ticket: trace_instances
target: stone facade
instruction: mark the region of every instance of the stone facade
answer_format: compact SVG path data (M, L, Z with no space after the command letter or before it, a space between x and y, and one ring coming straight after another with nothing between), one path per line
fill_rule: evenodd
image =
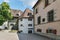
M49 2L49 3L45 8L45 0L38 0L36 4L35 4L33 8L34 12L34 17L35 21L34 19L35 23L35 27L33 28L35 28L35 32L37 32L37 29L41 29L42 34L43 33L47 33L46 30L49 29L56 29L56 33L57 31L56 35L60 35L60 24L59 26L60 22L60 0L48 0ZM53 10L54 11L53 16L54 14L54 21L50 22L48 22L48 15L47 15L49 11L50 11ZM41 23L39 25L37 22L38 20L36 19L40 16L41 17L40 21L41 19ZM38 12L36 14L36 8ZM44 20L44 21L43 22L43 20Z

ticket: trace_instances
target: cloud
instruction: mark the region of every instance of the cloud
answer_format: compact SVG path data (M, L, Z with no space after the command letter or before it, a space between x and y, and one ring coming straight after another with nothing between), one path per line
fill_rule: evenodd
M7 3L11 1L9 0L4 0L4 2L8 2Z
M37 1L38 0L19 0L22 1L24 5L30 6L33 7L34 5Z

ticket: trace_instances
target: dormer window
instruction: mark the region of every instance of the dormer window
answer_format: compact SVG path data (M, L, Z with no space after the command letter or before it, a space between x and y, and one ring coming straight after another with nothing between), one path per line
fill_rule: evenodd
M18 16L19 16L19 14L15 14Z
M49 11L47 15L48 15L48 22L53 22L54 20L54 10L50 10L52 11Z
M28 16L32 16L32 13L28 13Z

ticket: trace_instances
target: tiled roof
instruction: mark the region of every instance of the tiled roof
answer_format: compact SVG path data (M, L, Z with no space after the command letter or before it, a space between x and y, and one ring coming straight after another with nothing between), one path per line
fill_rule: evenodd
M33 14L32 10L31 10L28 8L27 7L23 13L19 18L28 18L28 16L29 18L28 13L32 13L33 16Z
M19 10L11 9L11 14L15 17L17 17L23 13L21 10ZM17 16L17 14L18 14L18 15Z
M29 14L27 13L32 13L33 16L33 14L32 10L31 10L28 8L27 7L23 13L21 10L19 10L11 9L11 14L12 12L13 17L25 18L31 17L27 15ZM20 16L18 15L16 14L20 14Z

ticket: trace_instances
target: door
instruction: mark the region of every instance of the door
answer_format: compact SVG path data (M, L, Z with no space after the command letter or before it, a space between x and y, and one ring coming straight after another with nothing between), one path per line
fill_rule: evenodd
M32 30L29 30L28 33L32 33Z

